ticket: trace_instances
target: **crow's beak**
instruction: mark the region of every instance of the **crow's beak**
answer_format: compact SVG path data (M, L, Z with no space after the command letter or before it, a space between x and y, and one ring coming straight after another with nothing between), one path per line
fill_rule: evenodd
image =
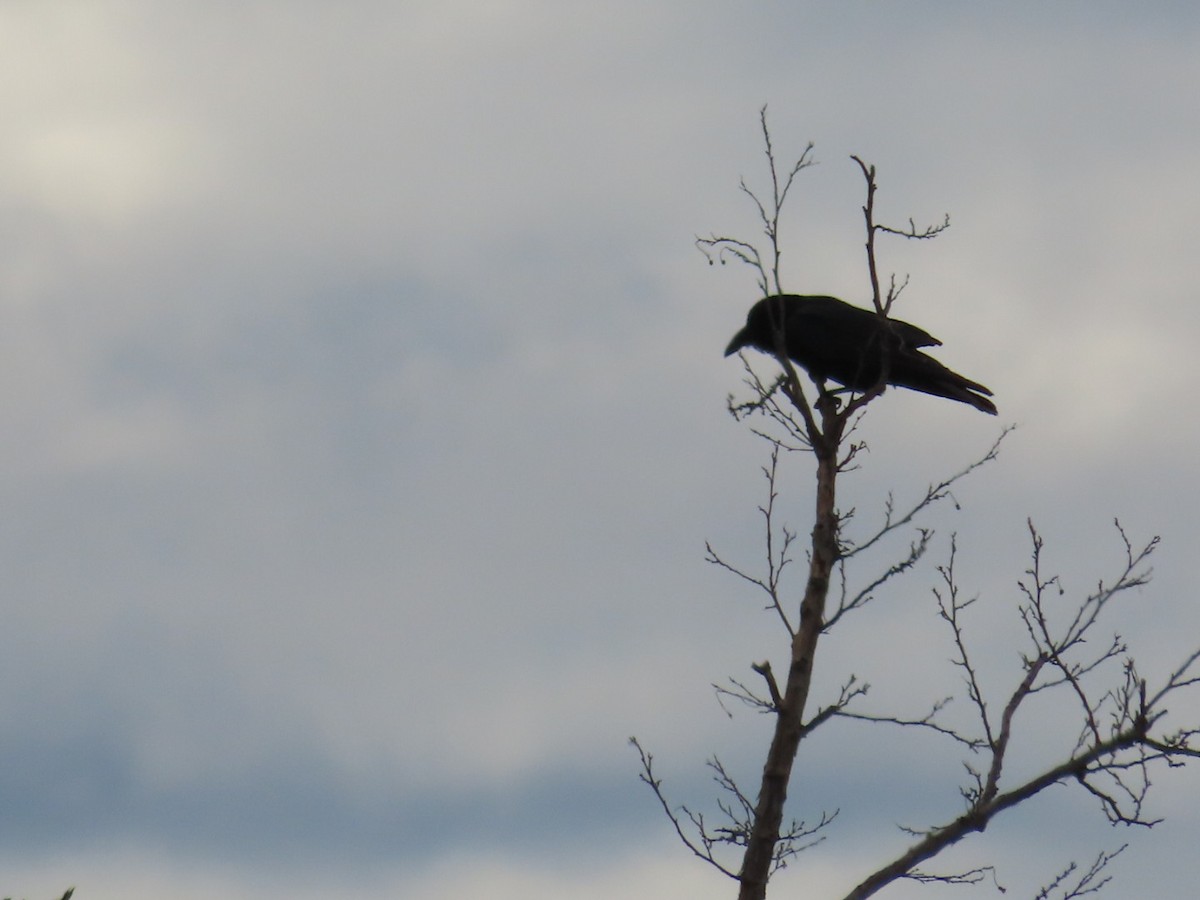
M747 332L747 328L742 328L733 338L728 345L724 353L725 358L732 355L748 345L749 339Z

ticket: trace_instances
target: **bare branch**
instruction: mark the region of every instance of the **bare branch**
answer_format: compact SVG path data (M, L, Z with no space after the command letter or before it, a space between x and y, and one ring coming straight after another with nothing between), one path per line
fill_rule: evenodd
M984 830L991 819L1057 783L1076 782L1098 800L1107 818L1114 823L1150 827L1160 821L1143 813L1150 785L1149 767L1154 763L1179 764L1183 758L1199 755L1188 743L1200 729L1187 729L1159 739L1149 733L1165 713L1160 704L1175 691L1200 683L1190 670L1200 657L1198 650L1174 670L1160 690L1150 691L1131 660L1125 662L1122 686L1092 701L1087 679L1116 654L1119 642L1107 644L1085 656L1090 634L1113 598L1148 579L1145 563L1157 545L1157 538L1136 549L1121 530L1126 560L1120 575L1080 601L1060 625L1055 625L1050 605L1064 594L1059 577L1043 573L1044 543L1031 522L1032 564L1019 586L1026 602L1019 609L1035 652L1025 658L1025 674L1010 694L997 724L991 717L978 673L970 658L962 614L976 599L962 600L954 572L955 543L952 539L949 565L939 569L944 586L935 592L940 617L949 624L956 652L953 662L963 671L964 685L986 736L989 763L983 772L964 762L971 784L962 790L968 809L949 824L924 831L905 829L921 839L909 851L865 880L847 897L861 900L971 833ZM1027 697L1056 688L1065 688L1077 698L1085 728L1075 748L1062 761L1007 791L1002 786L1005 759L1013 737L1016 712ZM1040 896L1078 897L1098 891L1108 879L1099 875L1116 853L1103 855L1075 881L1068 881L1077 868L1070 867L1047 886ZM1046 670L1058 672L1055 677L1039 681ZM944 729L949 736L959 738L959 731ZM1102 712L1110 721L1102 725Z
M852 597L848 598L844 589L845 582L844 571L844 558L839 561L839 570L842 574L843 589L837 609L826 621L825 631L829 631L843 615L864 605L872 599L874 591L893 578L911 569L922 558L928 547L934 532L921 527L918 531L918 538L911 544L906 555L892 564L882 573L860 590Z
M780 274L781 244L779 238L779 220L783 207L796 175L802 170L815 164L811 154L815 146L810 142L781 182L767 119L767 105L760 109L760 122L772 188L772 201L769 213L754 192L746 187L744 180L741 185L743 191L751 197L757 206L766 236L772 249L773 263L774 293L782 293Z
M937 483L928 486L925 493L903 513L896 514L893 497L889 494L885 503L883 524L872 534L862 542L855 544L843 538L838 566L842 587L837 607L826 622L826 631L830 630L844 614L860 608L872 599L873 592L896 576L908 571L923 557L933 537L932 529L918 528L916 539L911 542L907 553L852 596L848 594L845 573L847 561L873 547L889 535L901 528L910 524L929 508L947 497L953 500L952 486L985 464L997 458L1004 439L1013 431L1015 426L1006 426L984 454L961 470Z
M775 502L778 496L777 487L778 467L781 447L776 441L772 448L769 466L762 470L768 486L768 497L766 505L758 508L763 517L765 526L766 572L765 577L752 576L722 559L706 541L706 560L734 574L764 591L769 598L768 609L773 609L790 635L794 636L796 631L781 601L781 582L784 572L792 561L791 550L796 534L784 525L777 527L775 519Z
M1111 880L1111 876L1104 874L1110 863L1129 846L1123 843L1116 851L1101 851L1088 869L1079 874L1078 879L1073 882L1068 882L1072 875L1078 872L1078 865L1072 862L1035 896L1035 900L1070 900L1099 892Z
M841 688L838 699L828 706L821 709L802 727L805 737L822 724L836 716L854 716L846 711L854 700L867 694L870 686L866 684L859 684L856 676L851 675L848 680Z
M697 237L694 243L707 259L710 266L718 263L725 266L731 257L750 266L757 272L756 281L760 290L764 296L770 293L770 286L767 272L759 252L752 244L738 239L713 234L706 238Z
M910 216L908 228L897 228L881 225L875 226L878 231L910 239L929 239L937 236L950 227L950 216L946 213L942 222L934 225L927 226L923 229L918 229L913 219Z
M934 588L933 593L937 601L939 617L948 624L951 630L956 655L953 660L954 665L962 670L969 700L976 708L987 746L993 748L997 745L977 672L972 664L965 640L964 627L960 619L962 612L975 602L975 598L960 601L958 586L953 573L957 550L956 538L952 534L949 563L944 567L939 567L938 572L943 582L945 593Z
M777 710L783 705L783 698L773 674L769 660L762 663L753 665L752 669L766 680L771 698L773 710Z
M712 851L717 841L710 838L705 828L703 818L694 815L684 807L680 809L697 830L698 838L694 840L684 829L682 820L668 802L662 790L662 783L653 772L653 755L646 752L635 737L630 737L630 744L635 747L640 757L642 768L639 779L650 787L683 844L695 855L729 877L736 880L738 875L718 861Z
M950 227L950 217L946 215L942 223L919 230L911 217L908 229L900 229L875 223L874 204L877 187L875 166L866 164L857 154L850 158L860 167L866 182L867 198L862 209L867 233L866 246L868 261L868 271L874 307L879 316L888 316L893 304L907 283L907 278L897 287L893 274L886 298L881 293L875 251L875 238L877 233L884 233L911 239L931 239Z
M986 866L955 874L939 874L925 873L917 870L904 874L904 878L926 884L936 883L941 884L957 885L966 884L971 885L980 883L986 876L991 876L993 882L1002 893L1005 889L996 881L994 866Z
M1058 782L1080 777L1085 774L1090 766L1136 744L1141 738L1136 732L1121 734L1092 748L1088 752L1069 759L1009 791L997 794L989 800L981 800L948 825L933 830L896 860L872 874L846 896L845 900L861 900L872 895L884 886L911 871L918 865L972 833L982 831L996 815L1025 801Z
M772 712L776 708L774 702L758 695L740 681L731 677L727 680L732 687L728 687L714 683L712 686L719 702L728 717L733 718L732 714L723 702L725 698L733 699L760 712Z
M1168 693L1184 688L1200 684L1200 675L1194 676L1189 675L1200 658L1200 648L1186 658L1183 663L1172 672L1162 689L1152 696L1148 702L1153 707L1157 708Z
M730 678L729 681L733 689L720 685L713 684L719 703L724 696L734 699L761 712L777 712L784 702L769 662L765 661L751 666L752 670L764 678L768 686L769 700L759 696L738 680ZM726 709L727 715L733 716Z
M955 728L943 725L936 721L936 716L953 701L954 697L946 697L934 703L929 712L919 719L851 712L844 710L838 710L837 715L844 718L879 724L887 724L899 726L924 728L950 738L973 752L986 747L986 742L982 739L965 735Z
M718 262L724 265L731 257L756 269L758 285L764 296L773 293L782 293L780 262L782 254L779 233L780 218L788 195L798 173L816 163L812 156L814 145L810 142L800 156L784 175L779 169L767 120L767 108L764 104L760 111L760 122L771 185L770 199L765 202L742 178L739 182L739 188L754 204L770 248L770 266L755 246L742 240L714 235L707 238L697 238L695 243L711 264Z
M1004 427L999 435L987 451L964 468L939 482L928 486L925 493L902 514L896 515L890 494L886 505L884 521L877 531L864 541L844 548L843 558L848 559L866 551L892 532L913 522L916 517L928 508L943 499L950 498L958 509L958 505L950 488L984 465L997 459L1003 442L1016 429L1015 424Z

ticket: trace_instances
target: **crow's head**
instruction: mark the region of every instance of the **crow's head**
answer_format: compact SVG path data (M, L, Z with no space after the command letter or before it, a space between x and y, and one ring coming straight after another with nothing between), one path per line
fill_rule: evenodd
M735 334L724 352L727 357L747 347L752 347L769 354L774 354L776 322L784 317L785 310L782 304L783 297L768 297L760 300L752 306L748 313L745 326Z
M752 344L753 340L749 332L749 324L736 333L726 348L724 354L727 357Z

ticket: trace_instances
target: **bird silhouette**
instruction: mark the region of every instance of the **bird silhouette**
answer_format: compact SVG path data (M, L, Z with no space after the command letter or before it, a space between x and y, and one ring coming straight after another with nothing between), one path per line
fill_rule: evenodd
M832 380L855 391L869 391L882 381L887 384L965 403L994 416L998 410L987 397L993 393L985 386L956 373L917 348L942 345L940 341L922 329L904 321L887 318L830 296L774 295L761 299L750 308L745 325L733 338L726 349L726 357L748 346L774 356L779 348L818 381Z

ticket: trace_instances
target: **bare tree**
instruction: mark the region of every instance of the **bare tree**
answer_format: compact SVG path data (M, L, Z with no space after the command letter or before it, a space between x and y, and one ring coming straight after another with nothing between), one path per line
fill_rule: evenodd
M837 812L823 812L810 820L784 820L793 767L803 740L832 720L857 721L880 727L924 730L960 748L964 756L963 812L949 822L909 831L915 841L907 851L870 872L846 897L866 899L899 879L956 884L998 879L991 866L948 874L927 872L920 867L968 835L983 831L994 817L1057 784L1076 784L1095 798L1110 822L1142 826L1155 824L1145 807L1154 769L1180 765L1200 752L1192 747L1200 726L1165 729L1166 702L1178 692L1200 684L1197 650L1158 684L1147 683L1120 637L1105 637L1107 614L1133 588L1147 584L1158 537L1138 546L1116 525L1125 556L1117 574L1084 597L1066 598L1058 576L1047 572L1042 537L1030 522L1031 564L1022 581L1016 611L1025 630L1021 677L1006 689L987 684L974 660L980 638L969 628L975 597L965 597L955 567L957 547L953 540L932 595L961 682L918 717L895 716L866 709L867 686L852 675L828 702L810 707L810 690L820 640L847 616L863 610L885 586L913 567L929 548L933 531L919 523L968 475L997 457L1008 427L981 457L901 508L889 496L880 524L857 538L849 532L852 513L838 511L837 478L855 466L865 446L855 435L866 409L886 388L886 358L878 385L860 392L835 391L819 380L808 389L785 352L781 327L774 340L780 376L766 381L745 362L749 401L729 402L730 412L770 444L766 502L759 508L765 524L765 564L753 569L731 562L707 545L707 560L763 593L788 642L788 668L778 677L768 660L750 666L763 685L758 690L737 679L714 686L721 701L735 700L773 717L774 727L756 795L744 791L716 756L708 763L720 792L718 821L669 801L650 755L635 738L645 781L688 850L739 883L739 900L762 900L773 873L826 837ZM771 186L766 202L743 181L740 189L754 202L769 249L737 238L714 235L696 242L712 262L738 261L752 266L763 294L782 293L780 215L798 174L813 164L811 143L786 172L778 167L764 108L760 117ZM1078 725L1074 744L1051 751L1034 776L1015 781L1006 775L1018 712L1035 696L1057 696ZM793 594L785 574L795 561L798 534L781 520L779 466L796 451L810 452L815 462L815 506L803 589ZM864 179L867 270L875 312L885 320L908 281L891 278L883 290L876 260L876 238L882 234L917 240L934 238L949 226L949 218L929 227L891 227L875 221L876 169L852 156ZM1108 880L1106 869L1123 848L1101 852L1087 868L1071 863L1044 885L1038 898L1073 898L1100 891ZM907 548L857 588L850 567L903 530L912 535ZM956 698L973 713L968 722L947 720L945 709Z

